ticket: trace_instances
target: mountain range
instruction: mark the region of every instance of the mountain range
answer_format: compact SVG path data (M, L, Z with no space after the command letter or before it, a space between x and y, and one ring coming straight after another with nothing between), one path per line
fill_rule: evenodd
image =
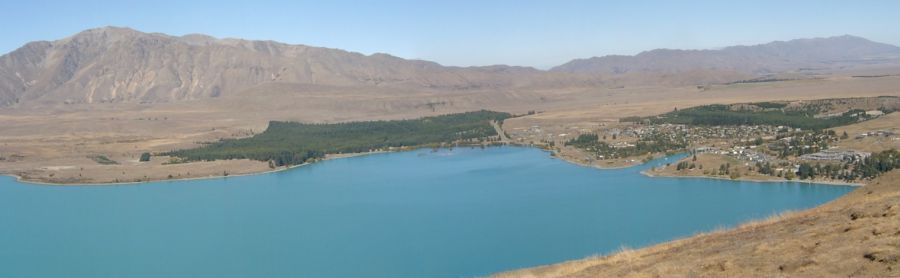
M577 59L551 69L556 72L604 74L622 74L632 72L660 72L673 73L699 69L732 71L758 75L775 74L784 72L833 68L836 64L873 63L887 59L900 59L900 47L871 41L858 37L845 35L835 37L779 41L751 46L732 46L717 50L685 50L659 49L643 52L633 56L614 55L584 59Z
M751 46L735 46L717 50L677 50L661 49L644 52L634 56L608 56L574 60L546 71L533 68L501 65L478 67L451 67L428 61L405 59L381 53L368 55L336 49L279 43L272 41L253 41L237 39L219 39L204 35L173 36L156 33L146 33L126 28L107 27L87 30L60 40L31 42L0 57L0 107L39 103L108 103L129 102L154 103L248 95L264 90L303 90L304 86L321 86L339 88L394 88L408 90L487 92L498 90L550 90L562 88L608 87L620 84L655 84L686 85L728 82L787 72L841 68L898 62L900 48L851 36L795 40Z

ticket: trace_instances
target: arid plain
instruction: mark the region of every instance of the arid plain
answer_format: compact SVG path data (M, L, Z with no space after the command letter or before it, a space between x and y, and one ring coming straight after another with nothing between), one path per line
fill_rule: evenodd
M7 158L0 162L0 171L22 177L26 181L66 184L125 182L218 176L272 171L265 162L242 160L182 163L169 164L169 157L154 156L149 164L137 162L141 152L157 153L196 146L200 143L227 138L247 137L264 130L270 120L286 120L308 122L334 122L410 118L482 109L488 109L523 114L533 110L539 113L508 120L504 125L505 131L538 125L551 133L564 133L573 126L592 126L617 123L620 117L654 115L675 109L707 104L779 100L799 100L846 97L885 96L900 96L900 75L874 78L854 78L852 72L790 81L705 86L650 86L615 88L571 88L556 90L526 90L462 92L381 90L368 88L357 89L318 87L304 88L298 93L260 93L252 97L226 97L155 105L124 103L78 104L0 109L0 155ZM97 163L92 157L101 155L119 163L106 165Z

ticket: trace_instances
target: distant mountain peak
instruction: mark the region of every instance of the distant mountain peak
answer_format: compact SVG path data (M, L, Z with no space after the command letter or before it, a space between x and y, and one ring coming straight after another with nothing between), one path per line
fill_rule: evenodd
M208 35L202 34L187 34L180 37L181 41L194 45L207 45L211 44L218 43L219 39Z
M130 28L124 27L107 26L103 27L89 29L82 31L70 37L71 38L86 37L109 36L128 36L145 35L149 35L148 33L144 33Z
M501 88L556 86L581 86L594 81L590 78L572 78L567 76L549 75L541 71L502 70L475 68L445 67L431 61L409 60L383 53L368 55L338 49L281 43L273 41L258 41L226 38L220 39L201 34L174 36L157 33L146 33L128 28L110 26L86 30L56 41L31 43L0 57L0 107L26 102L68 103L139 102L143 103L170 102L256 93L266 84L288 84L277 88L298 88L307 85L338 87L392 87L425 90L483 90Z
M798 70L804 68L828 68L836 62L845 62L855 60L895 59L900 57L900 47L871 41L865 38L849 35L822 38L797 39L785 41L775 41L763 44L732 46L716 50L694 50L656 49L642 52L633 56L613 55L583 59L576 59L551 69L551 71L601 75L648 72L664 72L669 73L696 70L726 70L751 74L764 74Z
M850 65L857 62L876 63L885 57L900 57L898 47L851 36L795 40L757 45L728 47L718 50L692 50L658 49L643 52L634 56L614 55L575 60L546 72L532 68L501 65L464 67L445 66L429 61L400 58L386 53L364 54L337 49L267 41L221 38L200 34L174 36L158 33L146 33L130 28L110 26L86 30L60 40L33 42L0 57L0 107L24 103L109 103L128 102L155 103L268 93L272 90L300 90L304 88L383 87L410 90L471 91L498 91L607 86L606 82L636 84L702 84L742 80L755 75L797 70L802 67L821 68Z

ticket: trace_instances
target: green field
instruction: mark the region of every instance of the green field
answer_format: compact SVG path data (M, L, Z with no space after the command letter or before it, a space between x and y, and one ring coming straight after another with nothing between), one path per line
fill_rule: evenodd
M491 124L492 121L501 122L512 115L505 113L482 110L478 111L406 120L355 122L328 124L318 124L272 121L264 132L248 138L223 140L197 148L173 151L165 154L189 161L232 159L250 159L262 161L271 161L273 166L295 165L322 157L326 154L364 152L392 147L411 147L434 146L453 143L479 143L498 135Z

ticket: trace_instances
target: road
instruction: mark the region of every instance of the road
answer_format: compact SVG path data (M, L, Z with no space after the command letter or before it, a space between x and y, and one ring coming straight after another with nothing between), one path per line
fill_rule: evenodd
M495 130L499 135L502 143L510 143L511 141L506 135L506 134L501 128L499 123L495 121L491 121L491 125L493 126Z

